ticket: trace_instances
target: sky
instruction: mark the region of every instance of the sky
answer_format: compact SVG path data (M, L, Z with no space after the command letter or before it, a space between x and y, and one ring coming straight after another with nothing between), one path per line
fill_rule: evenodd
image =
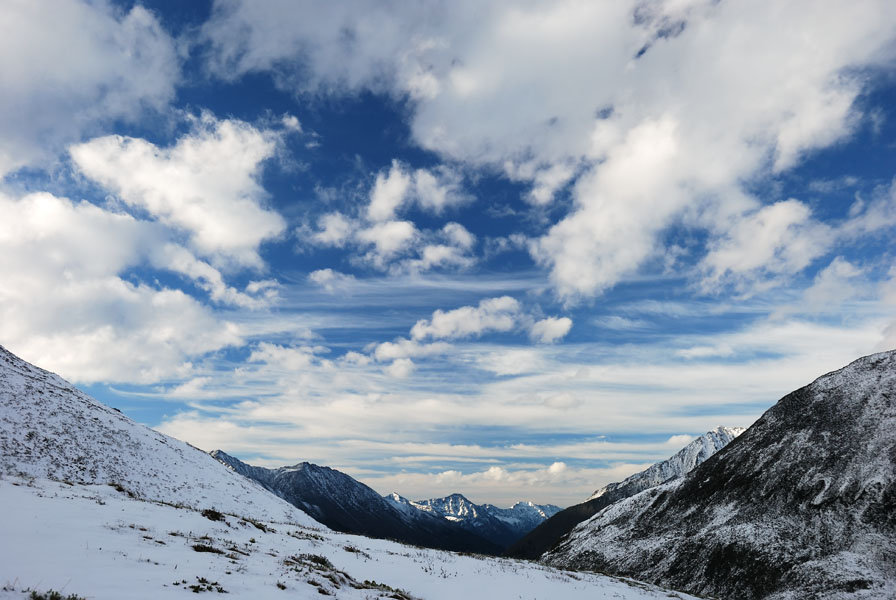
M460 492L475 502L508 505L521 499L566 506L677 451L691 439L717 426L748 426L783 395L861 356L896 347L896 4L890 1L736 1L732 0L413 2L0 0L0 344L32 363L53 371L140 422L208 450L219 448L252 464L277 466L306 461L338 468L378 490L420 500Z

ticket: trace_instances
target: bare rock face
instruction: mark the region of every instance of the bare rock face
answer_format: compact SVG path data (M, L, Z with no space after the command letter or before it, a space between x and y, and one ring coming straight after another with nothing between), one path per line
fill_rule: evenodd
M578 527L556 548L543 558L549 564L622 574L702 595L736 599L773 598L896 598L896 350L862 358L782 398L748 430L685 477L612 504Z

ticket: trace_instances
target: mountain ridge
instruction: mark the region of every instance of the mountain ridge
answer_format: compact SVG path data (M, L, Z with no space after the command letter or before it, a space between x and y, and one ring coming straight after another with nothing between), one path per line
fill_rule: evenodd
M550 517L517 541L505 552L506 556L518 558L536 559L553 547L577 525L613 503L675 478L681 477L716 453L743 432L744 428L719 426L693 440L669 458L659 462L619 482L611 483L599 489L585 502L569 507Z
M698 594L738 599L761 598L780 600L796 597L833 599L896 597L896 385L896 350L863 357L783 397L738 438L682 479L643 492L611 505L576 528L565 541L543 558L546 565L593 569L617 575L627 575Z

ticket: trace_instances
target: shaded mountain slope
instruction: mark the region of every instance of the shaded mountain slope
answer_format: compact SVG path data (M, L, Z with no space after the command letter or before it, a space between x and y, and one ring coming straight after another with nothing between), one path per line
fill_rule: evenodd
M513 544L504 555L519 558L536 559L552 548L577 525L611 504L672 479L681 477L703 462L726 445L743 432L743 428L718 427L694 440L670 458L655 464L643 471L631 476L620 482L610 484L596 491L588 501L567 508L554 515Z
M644 492L611 505L575 529L569 537L543 559L550 565L585 568L640 578L697 594L736 599L773 598L896 598L896 350L862 358L782 398L745 433L682 479Z
M216 459L238 473L259 483L272 492L334 530L385 539L391 539L427 547L490 554L500 553L501 547L465 529L456 527L433 515L421 513L420 518L410 518L368 486L339 471L305 462L293 466L270 469L248 465L218 449L210 454Z

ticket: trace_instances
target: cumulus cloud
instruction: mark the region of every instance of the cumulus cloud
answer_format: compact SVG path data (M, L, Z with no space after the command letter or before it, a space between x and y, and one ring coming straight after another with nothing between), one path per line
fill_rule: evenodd
M365 255L365 259L378 268L385 269L392 259L410 250L415 241L419 236L419 232L413 223L409 221L400 221L394 220L374 224L358 232L357 237L359 241L372 247Z
M273 155L276 143L272 135L237 120L218 120L205 113L196 122L194 131L169 148L160 148L142 139L117 136L102 137L71 147L70 153L75 164L82 173L115 193L129 206L145 211L166 225L186 232L195 251L221 265L262 267L257 247L265 240L278 236L286 227L281 215L264 206L265 192L258 180L262 162Z
M710 287L732 280L737 287L744 288L746 281L755 281L760 275L771 276L782 274L791 274L801 271L815 259L825 253L831 244L832 233L828 227L812 219L810 209L801 202L792 199L763 207L752 214L741 218L729 228L726 234L712 243L708 253L702 262L702 269L707 273L704 285Z
M0 337L9 349L76 382L119 381L143 383L187 376L193 368L192 360L209 352L243 343L243 335L235 324L221 319L188 294L172 289L155 287L123 279L122 273L149 260L155 249L166 244L166 233L156 224L138 220L129 215L113 213L86 202L76 203L43 192L18 198L0 195L0 278L5 282L0 293ZM224 286L211 271L194 275L225 296L239 293Z
M0 176L25 165L39 165L55 159L68 143L76 141L99 124L122 119L134 121L148 111L161 109L172 99L180 70L174 42L151 13L139 5L126 12L104 1L90 2L77 0L37 1L6 4L0 26L0 78L3 82L3 93L0 97Z
M521 314L521 307L518 301L508 296L481 300L477 307L467 306L447 311L436 310L430 320L419 320L410 331L413 340L422 340L427 338L440 339L454 339L478 336L491 331L503 332L511 330L518 325Z
M434 170L421 169L411 170L394 159L388 172L382 172L378 174L370 194L370 199L367 209L367 217L372 221L377 222L393 219L398 211L407 204L413 202L423 209L436 214L441 213L446 207L453 206L466 202L470 197L463 192L460 174L443 165Z
M394 273L416 273L439 269L462 269L472 266L476 261L474 253L477 238L459 223L449 222L439 229L419 230L413 222L401 220L370 221L354 220L340 213L328 213L318 219L318 228L308 233L308 239L311 243L322 246L351 247L357 252L353 257L355 263Z
M338 213L328 213L321 216L317 222L318 229L311 236L312 241L317 244L323 246L343 247L351 237L357 227L353 222L343 215Z
M532 340L542 343L553 343L566 336L572 326L572 320L567 317L549 317L534 323L531 328L529 334Z
M414 362L408 358L401 358L393 361L386 369L386 373L395 378L400 379L406 378L412 374L415 368Z

